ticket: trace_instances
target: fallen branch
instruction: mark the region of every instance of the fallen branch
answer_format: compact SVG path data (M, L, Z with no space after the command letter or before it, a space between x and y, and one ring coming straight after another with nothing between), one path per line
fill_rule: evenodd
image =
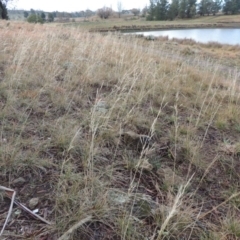
M9 219L12 212L13 204L15 204L20 208L31 215L33 217L47 224L51 225L52 223L46 220L32 211L22 204L16 200L15 201L16 192L12 189L7 188L2 186L0 186L0 190L5 191L6 196L11 200L11 204L9 208L8 214L4 224L0 233L0 237L2 235L7 224Z
M2 235L4 231L10 217L12 212L13 204L15 200L16 192L14 190L1 186L0 185L0 190L2 190L6 192L8 196L9 195L10 195L11 192L11 198L10 196L11 202L8 213L7 217L2 228L1 233L0 231L0 236Z
M19 202L15 200L14 203L23 210L30 214L31 216L37 219L38 219L43 222L47 224L51 225L52 223L46 220L29 209L25 206Z

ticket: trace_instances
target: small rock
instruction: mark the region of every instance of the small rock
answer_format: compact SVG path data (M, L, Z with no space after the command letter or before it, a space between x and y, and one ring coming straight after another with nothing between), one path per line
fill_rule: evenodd
M66 70L74 67L74 64L71 62L66 62L63 64L63 68Z
M100 99L100 101L99 99L96 103L96 107L95 105L96 108L96 111L103 113L107 113L108 109L107 103L104 101Z
M33 198L29 200L29 207L30 209L34 209L38 204L39 202L39 198Z
M23 185L26 181L24 178L20 177L16 179L12 182L13 185L19 187Z
M109 191L108 196L110 203L115 205L115 204L119 205L120 204L124 204L130 201L130 199L128 195L128 194L123 193L121 192L113 191Z

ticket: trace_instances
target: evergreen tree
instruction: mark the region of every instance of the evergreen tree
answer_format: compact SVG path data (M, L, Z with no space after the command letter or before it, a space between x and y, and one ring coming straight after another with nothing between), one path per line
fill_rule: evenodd
M179 14L180 18L185 18L186 16L187 9L188 3L188 1L186 0L180 0L179 9Z
M48 13L48 20L49 22L53 22L54 20L54 14L52 13Z
M150 0L150 5L148 11L147 20L151 21L154 20L155 16L155 12L156 8L155 1L154 0Z
M225 0L225 2L223 8L223 12L226 14L235 14L240 12L240 0Z
M0 19L3 19L8 20L9 19L8 14L7 8L5 3L4 2L0 0Z
M196 0L188 0L186 10L186 16L187 18L191 18L195 16L196 14Z
M54 18L58 17L57 16L57 13L59 12L55 11L53 12L52 13Z
M210 9L211 5L211 0L201 0L199 4L199 13L201 16L205 16L203 15L208 14L208 16L211 11L211 7Z
M168 0L158 0L156 7L156 20L167 20L168 16L168 7L169 5Z
M178 16L179 12L179 0L172 0L172 1L169 7L168 14L168 19L172 20L176 18Z
M46 21L46 16L44 12L41 12L41 15L40 15L44 22Z
M24 11L23 15L24 13L24 18L26 18L30 15L29 14L27 11Z
M212 12L213 0L206 0L206 14L209 16Z
M220 0L214 0L216 1L212 1L211 13L214 15L220 11L222 7L221 4L222 6L222 1Z
M35 10L34 9L30 9L31 14L35 14Z
M226 15L227 14L231 11L232 6L231 8L232 2L231 0L225 0L225 2L223 6L223 11Z
M232 8L231 11L232 9L231 13L233 14L236 14L240 12L240 0L232 0Z

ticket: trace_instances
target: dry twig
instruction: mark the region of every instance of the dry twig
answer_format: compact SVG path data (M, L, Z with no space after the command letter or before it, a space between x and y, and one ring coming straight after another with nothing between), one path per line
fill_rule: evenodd
M82 225L91 220L92 218L92 216L89 216L85 218L80 221L74 225L65 233L57 240L68 240L73 232Z
M23 210L28 213L33 217L47 224L51 225L52 223L46 220L32 211L22 204L16 200L15 201L16 192L12 189L7 188L2 186L0 186L0 190L5 191L6 196L11 200L11 204L9 208L8 214L4 224L0 233L0 237L2 235L9 219L12 212L13 205L14 203Z
M0 190L2 190L6 192L7 196L11 199L11 203L9 209L7 217L2 228L1 233L0 231L0 236L2 235L4 231L9 219L12 212L13 204L15 199L16 193L14 190L1 186L0 185Z

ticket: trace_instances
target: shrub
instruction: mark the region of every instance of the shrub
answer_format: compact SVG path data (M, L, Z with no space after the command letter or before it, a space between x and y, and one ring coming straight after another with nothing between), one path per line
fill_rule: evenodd
M43 23L44 21L43 20L39 15L35 14L33 14L29 15L29 17L27 19L28 22L31 23Z
M53 22L54 20L54 14L52 13L48 13L48 19L47 17L48 22Z
M98 16L103 19L107 19L111 14L112 16L112 12L113 12L111 8L105 7L102 8L97 11Z

